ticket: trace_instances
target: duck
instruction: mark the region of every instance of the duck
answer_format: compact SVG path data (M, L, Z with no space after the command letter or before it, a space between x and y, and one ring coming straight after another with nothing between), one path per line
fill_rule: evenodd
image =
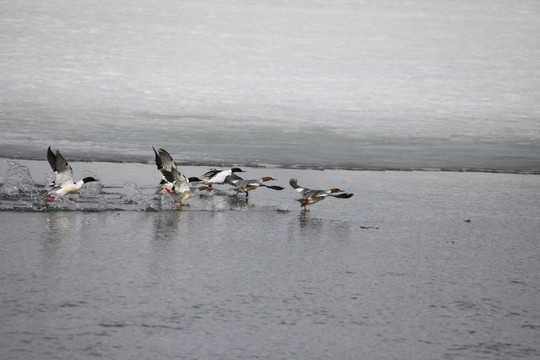
M240 172L246 172L238 167L228 169L224 170L218 170L214 168L211 169L204 174L199 177L202 183L208 186L208 190L213 190L212 184L224 184L228 182L230 176L235 173Z
M62 155L58 149L56 150L56 154L52 151L49 145L47 152L47 159L52 169L56 175L53 186L47 193L52 197L42 200L45 202L49 202L54 200L56 196L64 196L68 194L76 192L82 188L85 183L100 181L92 177L86 177L76 182L73 181L73 172L71 167L67 161Z
M249 195L249 191L254 190L260 187L264 187L269 188L275 190L283 190L285 187L277 186L270 186L263 183L265 182L278 180L271 177L263 177L259 179L248 179L250 180L243 179L237 175L233 173L228 178L227 182L234 186L233 190L236 191L237 194L241 192L245 193L247 198Z
M155 163L162 176L161 182L156 194L163 194L165 191L171 195L175 201L179 203L182 206L190 206L184 202L191 198L196 193L202 190L206 190L207 186L201 186L197 188L189 188L189 182L197 182L202 181L197 177L192 177L188 178L179 172L177 165L173 158L166 150L161 148L157 152L153 146L153 150L155 155Z
M313 204L322 200L330 196L337 198L349 198L354 195L351 193L346 193L345 191L338 188L334 188L327 190L314 190L307 188L299 186L297 182L297 179L291 178L289 184L298 192L302 195L302 198L296 200L300 202L302 207L307 211L307 205Z

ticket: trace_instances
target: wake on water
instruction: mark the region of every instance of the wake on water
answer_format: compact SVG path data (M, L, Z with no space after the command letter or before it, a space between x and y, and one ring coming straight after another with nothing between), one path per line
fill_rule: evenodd
M32 212L65 211L168 211L182 209L167 192L159 196L155 193L157 187L149 186L142 186L135 183L127 183L122 186L107 186L99 182L87 183L77 192L64 197L58 196L51 202L42 201L47 197L50 186L36 183L33 179L27 167L13 160L8 160L8 168L0 187L0 211L27 211ZM198 194L189 201L195 203L197 210L212 211L254 209L244 197L222 190L215 190L210 194ZM288 211L282 207L263 206L258 208L264 210ZM87 171L86 175L100 176ZM51 181L54 174L49 173Z

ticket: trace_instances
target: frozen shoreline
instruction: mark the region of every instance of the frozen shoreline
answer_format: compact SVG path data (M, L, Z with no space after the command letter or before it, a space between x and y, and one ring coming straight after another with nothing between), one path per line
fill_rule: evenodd
M0 93L0 157L42 159L47 146L61 149L73 160L144 162L152 158L151 146L161 146L191 164L204 165L240 163L255 166L260 163L294 167L365 169L463 169L511 172L540 172L540 106L538 92L540 88L539 45L536 34L540 33L538 1L524 0L517 5L504 0L485 2L458 1L426 4L425 0L391 1L380 3L315 0L296 2L260 0L255 4L234 1L182 2L163 0L159 6L143 1L112 0L100 3L69 4L62 2L47 4L34 0L3 6L2 31L6 56L0 58L0 73L5 77Z

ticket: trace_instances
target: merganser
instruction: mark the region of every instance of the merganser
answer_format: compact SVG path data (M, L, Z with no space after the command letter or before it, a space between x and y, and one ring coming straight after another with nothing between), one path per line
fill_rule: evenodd
M351 193L346 193L342 190L338 188L334 188L327 190L314 190L302 187L297 184L297 179L292 178L289 183L294 189L302 195L302 199L295 199L300 202L302 207L306 210L307 205L312 204L325 199L326 197L330 196L338 198L349 198L354 195ZM334 194L336 193L342 193L340 194Z
M187 178L178 171L177 165L170 154L165 149L159 149L159 154L154 148L156 166L162 175L162 180L159 189L155 192L158 194L162 194L166 191L182 206L189 206L184 202L193 196L198 191L207 189L206 186L193 189L188 186L189 182L196 182L201 180L196 177Z
M238 167L235 167L230 169L224 170L218 170L214 168L211 169L200 177L203 184L208 185L208 190L213 190L212 184L223 184L227 182L229 176L234 173L239 172L246 172Z
M86 183L96 181L100 181L92 177L86 177L74 184L73 177L73 172L71 167L66 160L61 154L59 150L56 151L56 156L52 151L50 145L47 152L47 158L52 170L56 173L56 177L53 183L53 188L48 192L51 197L47 199L44 199L44 202L49 202L55 199L55 195L63 196L78 191Z
M243 179L235 174L230 174L228 182L234 186L233 190L237 192L237 194L241 192L245 193L247 198L249 195L249 191L254 190L260 187L264 187L269 188L275 190L282 190L285 188L280 186L270 186L263 183L267 181L278 180L271 177L263 177L260 179L251 179L247 180Z

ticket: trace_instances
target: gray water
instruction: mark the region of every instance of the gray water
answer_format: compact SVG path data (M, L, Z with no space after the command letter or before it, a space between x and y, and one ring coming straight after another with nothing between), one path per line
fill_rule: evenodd
M162 146L181 156L183 162L196 165L241 164L256 166L267 164L291 167L365 169L413 169L490 170L510 172L540 172L540 38L540 4L537 0L453 1L324 1L163 1L155 2L115 0L85 2L24 0L0 2L0 44L2 48L0 100L0 156L21 159L43 159L46 148L51 145L70 153L72 160L149 162L152 158L151 146Z
M159 177L154 166L141 164L71 163L76 171L100 175L102 186L90 187L71 200L43 205L39 196L48 164L44 161L23 161L20 169L9 168L12 176L35 178L33 187L6 195L14 183L3 178L0 218L0 358L5 359L70 359L103 358L126 359L184 358L197 359L435 359L535 359L539 357L540 255L540 201L537 176L483 173L316 170L246 168L253 177L272 175L285 187L289 178L296 177L303 186L318 187L331 184L355 193L351 199L327 199L302 212L291 187L279 192L263 188L251 193L249 199L233 196L223 185L215 194L198 195L189 201L191 206L177 210L163 198L154 203L153 192ZM187 175L199 174L203 167L184 167Z

